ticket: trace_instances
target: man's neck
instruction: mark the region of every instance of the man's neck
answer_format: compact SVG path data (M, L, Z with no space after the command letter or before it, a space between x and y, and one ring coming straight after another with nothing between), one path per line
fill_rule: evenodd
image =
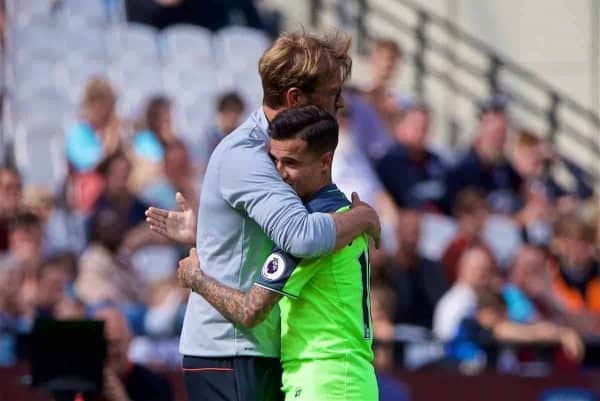
M305 196L301 197L301 201L302 200L304 204L312 200L317 193L327 186L332 184L331 174L331 172L327 178L327 179L323 180L322 185L319 186L318 189Z

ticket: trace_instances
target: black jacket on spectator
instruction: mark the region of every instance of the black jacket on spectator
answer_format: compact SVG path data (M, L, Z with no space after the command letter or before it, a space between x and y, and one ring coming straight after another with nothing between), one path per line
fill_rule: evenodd
M511 213L515 211L521 206L520 195L520 191L523 181L519 175L507 161L503 161L499 164L494 166L485 165L472 147L468 153L464 156L452 171L448 178L448 188L451 206L455 197L461 190L469 187L476 188L484 192L488 196L488 200L493 210L497 212L507 213Z
M424 156L421 160L414 160L403 145L397 143L376 165L376 171L386 189L391 195L398 206L415 208L428 211L447 211L446 192L446 180L447 168L440 158L436 154L426 150Z
M97 201L94 207L93 215L97 214L100 210L107 209L113 209L120 215L127 228L134 228L139 224L145 222L145 211L149 206L144 203L137 197L133 197L131 203L128 208L124 209L120 208L104 195L102 195Z
M128 21L152 25L159 29L175 24L181 24L186 23L199 25L215 31L238 21L232 19L237 14L245 20L246 25L258 29L263 29L262 21L252 0L183 0L178 4L170 6L162 6L154 0L126 0L125 4Z
M436 305L445 292L448 288L447 282L443 273L442 267L437 263L429 259L420 256L415 265L409 269L399 266L394 266L392 261L391 272L392 283L397 297L396 314L394 319L395 323L400 323L413 324L431 329L434 310Z

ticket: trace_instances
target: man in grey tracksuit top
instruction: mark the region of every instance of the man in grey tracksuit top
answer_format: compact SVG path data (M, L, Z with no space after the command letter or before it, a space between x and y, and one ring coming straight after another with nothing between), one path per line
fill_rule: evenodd
M347 53L349 42L342 38L319 38L306 34L284 35L262 56L259 68L264 88L276 86L272 81L288 73L299 82L292 87L278 87L275 96L280 95L281 102L275 101L265 93L264 105L219 144L209 160L203 182L198 217L196 244L200 261L206 273L223 284L246 291L251 287L257 273L274 245L299 258L323 255L345 245L362 232L379 225L376 215L365 203L346 213L337 215L317 213L309 214L292 188L282 180L269 156L268 120L285 108L316 104L333 113L342 106L341 87L349 71L350 63ZM279 363L279 308L274 308L266 320L251 330L233 325L198 294L190 293L180 343L180 351L184 356L183 366L185 383L190 400L259 401L280 400L281 369ZM313 53L306 61L292 57L294 51L304 55ZM290 65L284 67L277 57L284 57ZM311 71L312 67L320 79L314 80Z

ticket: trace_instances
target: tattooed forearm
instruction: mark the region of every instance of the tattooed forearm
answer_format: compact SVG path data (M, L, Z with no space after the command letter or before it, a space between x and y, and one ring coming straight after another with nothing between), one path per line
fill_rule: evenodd
M254 286L246 293L226 286L199 271L192 281L191 289L202 296L227 319L232 322L250 328L255 326L264 320L270 311L279 300L282 297L278 294L260 287Z

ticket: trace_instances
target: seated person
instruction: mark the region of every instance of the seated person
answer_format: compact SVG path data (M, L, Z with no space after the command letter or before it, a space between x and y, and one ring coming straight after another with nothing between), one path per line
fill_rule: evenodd
M509 318L514 321L524 323L530 323L538 319L546 319L569 326L585 336L598 335L599 315L573 313L567 310L554 292L551 271L548 267L549 256L543 248L526 245L521 248L509 273L509 280L505 285L502 292Z
M102 190L103 184L102 177L95 171L102 161L114 154L120 146L121 127L118 119L115 114L116 94L108 82L101 78L96 77L91 79L86 86L82 102L80 121L70 128L65 137L65 151L69 168L69 175L67 179L65 191L70 191L74 193L75 209L85 214L89 213Z
M395 132L398 142L376 165L376 170L381 181L399 207L405 207L418 208L424 211L441 212L447 209L446 198L446 167L439 156L427 149L427 143L429 136L429 108L422 104L417 104L403 111L395 128Z
M351 110L351 124L353 128L350 133L357 146L362 150L369 161L374 164L384 156L394 144L393 136L391 131L384 121L377 113L373 105L368 102L356 88L346 88L344 94L345 107Z
M22 194L22 186L21 177L17 169L10 166L3 165L5 166L0 166L0 253L6 251L8 247L8 228L11 218L16 215L20 207Z
M33 315L33 308L32 303L25 299L22 295L22 289L24 282L24 275L19 265L16 261L4 258L0 260L0 341L3 345L0 349L0 367L14 365L17 361L17 337L22 334L29 332L31 328Z
M466 343L475 344L483 338L500 342L525 343L560 344L567 355L574 360L580 360L583 356L583 344L578 334L571 328L540 319L527 323L514 322L509 319L504 302L501 297L498 277L491 256L485 248L473 247L465 252L459 262L459 276L453 287L442 298L436 308L434 319L434 334L440 339L449 343L448 349L451 357L460 359L464 357L470 358L477 353L464 353Z
M395 314L394 308L395 304L395 293L394 289L382 283L373 283L371 288L372 306L372 315L374 334L374 351L375 357L374 362L376 370L377 380L379 392L379 401L394 401L409 400L408 393L404 385L395 378L393 374L396 368L395 357L395 346L393 318Z
M166 147L164 161L163 170L160 178L153 183L149 185L141 192L140 196L147 204L155 204L160 207L166 209L173 209L177 206L175 201L177 192L181 193L195 207L198 202L198 196L197 185L200 180L197 177L192 166L188 152L184 144L180 141L176 140Z
M541 184L551 203L558 202L559 209L564 213L570 210L563 210L566 206L578 200L587 199L593 195L593 190L584 171L574 163L555 152L551 144L543 140L533 131L523 129L518 132L513 152L512 164L521 177L530 182L534 181ZM564 186L553 176L553 170L561 164L572 179L574 184L570 189Z
M599 263L594 257L594 234L593 227L576 216L566 216L559 219L554 226L554 237L550 248L553 254L553 280L555 294L567 310L576 313L592 312L596 314L600 313L600 268Z
M403 50L395 40L391 38L374 39L369 57L371 70L370 81L363 91L363 96L374 109L386 128L387 131L391 133L394 131L395 117L401 108L400 101L408 100L402 94L392 91L390 88L394 87L394 81L397 77L399 69L403 61Z
M144 114L144 118L140 125L140 129L133 138L131 145L131 152L128 152L132 162L133 168L130 181L132 189L136 192L143 189L160 178L163 167L165 148L177 140L174 129L172 111L172 103L168 97L161 95L150 98Z
M421 255L419 251L419 243L421 239L421 214L418 210L402 209L399 214L399 218L396 228L396 253L391 257L387 267L387 275L389 279L389 285L395 289L397 302L395 306L395 314L393 318L395 323L413 324L431 329L434 310L436 305L448 287L441 266L437 263Z
M103 374L104 379L102 400L111 401L169 401L174 398L168 381L163 377L140 365L130 362L127 355L132 336L131 330L125 318L118 309L106 307L98 310L92 315L95 319L104 321L105 337L107 341L107 357Z
M116 94L108 82L101 78L96 77L91 79L85 88L81 107L81 119L67 132L65 148L67 159L71 168L76 172L89 172L94 170L104 158L108 157L118 149L120 141L120 132L119 123L115 115Z
M75 293L86 305L95 306L105 303L112 303L120 305L139 305L144 301L146 295L140 278L125 259L118 257L126 234L126 223L120 216L118 212L109 208L103 208L92 217L90 223L90 244L82 254L79 261L79 273L74 284Z
M467 187L477 188L484 193L493 212L509 214L517 210L520 206L520 192L522 184L522 179L505 158L504 152L509 126L509 121L506 112L506 105L502 98L497 97L482 105L480 116L478 132L472 147L451 172L448 177L448 186L450 202L452 205L455 198L460 191Z
M36 311L36 316L46 318L56 318L56 308L65 298L69 297L68 290L75 277L76 271L73 271L75 266L69 265L66 259L60 256L55 256L47 259L42 262L38 271L36 286L36 297L35 301Z
M98 170L104 178L105 184L103 192L95 204L91 219L104 210L110 210L118 215L127 232L122 244L122 251L130 254L142 247L147 245L164 244L167 240L152 232L145 224L145 212L147 205L130 190L131 163L124 153L118 152L103 162Z
M364 149L360 148L356 142L354 136L353 131L357 129L353 122L352 112L349 107L346 107L338 113L337 117L339 125L339 141L337 146L332 170L333 178L340 189L349 197L352 191L361 194L365 202L373 206L377 209L380 202L382 202L382 197L386 196L382 185L365 153Z
M198 143L193 144L192 149L192 153L194 164L198 169L200 174L204 171L212 153L221 140L239 126L245 111L245 105L240 95L234 91L222 94L217 101L216 108L216 112L213 123L210 126L203 134Z
M35 214L28 212L22 212L12 217L8 229L8 247L7 251L3 256L15 260L19 265L25 276L27 282L34 282L43 256L43 227L42 222Z
M470 188L466 188L460 191L455 200L453 208L453 214L458 224L458 231L443 253L441 260L447 279L451 284L457 279L457 265L463 251L475 245L486 246L483 236L483 231L489 215L488 206L482 192L476 189Z

